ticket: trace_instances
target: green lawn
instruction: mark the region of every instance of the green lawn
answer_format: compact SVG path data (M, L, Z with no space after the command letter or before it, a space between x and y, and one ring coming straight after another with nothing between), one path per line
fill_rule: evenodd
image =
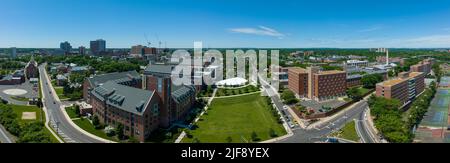
M18 101L27 102L29 101L29 99L24 97L12 96L11 98Z
M104 131L103 130L99 130L95 129L94 125L88 120L84 118L80 118L82 119L73 120L74 123L85 131L97 136L108 140L115 141L117 142L118 141L117 138L113 137L108 137Z
M359 91L361 95L363 95L371 91L371 89L367 89L362 87L359 87L358 90Z
M215 99L212 103L211 110L208 110L208 114L203 115L197 124L199 128L190 131L193 137L191 138L185 137L182 142L189 143L196 139L203 143L218 143L227 142L227 138L231 137L234 143L251 142L251 133L255 131L260 141L271 139L270 134L270 129L274 130L278 136L287 134L282 125L277 123L277 121L270 111L266 103L265 99L258 94L250 95L219 99Z
M354 121L353 121L349 123L348 123L340 130L336 132L331 134L331 136L337 137L341 138L358 142L360 139L356 131L356 125Z
M75 109L74 107L67 107L65 108L67 113L69 116L69 117L73 119L74 118L81 118L76 114Z
M56 85L56 81L54 80L52 80L51 83L53 87L54 88L57 95L60 99L61 100L65 100L69 99L69 98L65 96L63 92L64 92L64 88Z
M54 87L55 91L57 95L60 99L61 100L65 100L70 99L64 95L63 92L64 88L62 87Z
M46 119L45 118L44 112L39 108L35 106L26 106L14 105L10 105L14 112L15 113L16 113L20 124L22 125L28 122L40 121L41 122L45 123ZM36 112L36 120L22 120L22 113L25 112ZM45 128L45 132L50 135L50 140L51 138L52 143L59 143L59 142L56 137L51 134L51 133L48 129L44 127Z

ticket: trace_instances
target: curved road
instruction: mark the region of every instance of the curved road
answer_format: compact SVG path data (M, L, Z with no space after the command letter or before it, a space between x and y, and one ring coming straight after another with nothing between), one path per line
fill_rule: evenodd
M281 140L275 142L278 143L312 143L318 141L324 140L324 138L332 132L342 128L349 122L353 120L357 122L356 129L359 135L364 143L373 143L374 141L370 135L367 122L365 118L366 113L368 106L366 99L356 103L352 108L344 110L335 117L330 120L326 123L324 123L312 129L305 129L300 127L296 127L292 129L293 135ZM284 105L279 97L277 92L265 81L260 77L261 83L267 93L271 98L278 109L281 110Z
M51 89L49 85L51 83L46 74L45 65L41 65L39 68L41 82L43 82L42 87L44 101L43 102L46 108L50 123L50 126L63 138L65 142L70 143L102 143L102 141L92 138L84 134L72 126L66 118L62 110L62 105L60 101L56 100L53 95L55 92Z

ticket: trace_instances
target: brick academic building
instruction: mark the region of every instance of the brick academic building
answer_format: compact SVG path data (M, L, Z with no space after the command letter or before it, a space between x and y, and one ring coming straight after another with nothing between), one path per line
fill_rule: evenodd
M425 74L421 72L404 72L400 73L398 78L390 80L380 83L376 85L376 96L380 97L384 97L388 99L396 99L400 101L403 105L407 105L409 103L420 94L424 91L425 87L425 81L424 83Z
M347 76L346 72L342 71L320 71L318 67L311 67L307 69L297 68L289 68L289 82L288 86L290 90L291 90L299 96L319 101L331 99L337 97L346 95L347 81Z
M171 77L172 68L176 65L168 64L150 64L147 68L143 77L135 71L105 74L85 79L84 85L84 97L92 106L93 115L97 116L102 124L117 127L119 123L124 125L124 133L128 136L136 137L139 141L144 142L157 128L168 128L172 125L177 122L183 121L190 112L194 104L197 91L194 86L187 86L183 85L179 86L172 84Z

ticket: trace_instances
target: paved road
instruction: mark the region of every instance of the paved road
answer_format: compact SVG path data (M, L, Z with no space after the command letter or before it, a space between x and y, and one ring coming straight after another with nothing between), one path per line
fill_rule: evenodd
M368 105L366 101L363 101L363 104L366 106L363 112L360 113L358 120L356 120L356 129L358 134L361 138L363 143L376 143L375 139L371 136L371 132L368 125L367 118L368 118L366 113L368 110Z
M12 136L6 131L2 125L0 125L0 142L3 143L14 143L14 138L12 138Z
M341 129L345 124L356 119L358 119L359 115L363 112L365 107L364 103L358 103L352 108L348 110L347 110L342 114L332 119L327 123L318 126L312 129L309 129L297 128L293 130L294 135L290 137L283 140L281 140L277 143L313 143L319 140L321 140L334 131Z
M43 82L43 95L45 99L44 104L48 111L48 115L50 122L50 126L53 127L64 140L65 142L72 143L103 143L98 140L85 135L81 132L73 127L65 117L64 113L61 109L62 104L58 101L55 98L52 94L55 93L49 86L51 83L47 76L45 72L45 65L41 65L39 68L41 82Z

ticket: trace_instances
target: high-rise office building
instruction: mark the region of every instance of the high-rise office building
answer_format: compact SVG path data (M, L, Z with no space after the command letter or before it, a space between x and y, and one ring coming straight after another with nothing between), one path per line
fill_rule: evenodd
M79 54L84 55L86 54L86 48L84 46L80 46L79 49Z
M16 47L11 47L11 58L16 58L17 56L17 52Z
M65 42L60 43L60 49L62 49L65 53L69 53L72 49L72 47L69 42L65 41Z
M97 39L99 40L91 41L90 44L90 50L94 55L98 55L103 52L106 52L106 41L102 39Z

